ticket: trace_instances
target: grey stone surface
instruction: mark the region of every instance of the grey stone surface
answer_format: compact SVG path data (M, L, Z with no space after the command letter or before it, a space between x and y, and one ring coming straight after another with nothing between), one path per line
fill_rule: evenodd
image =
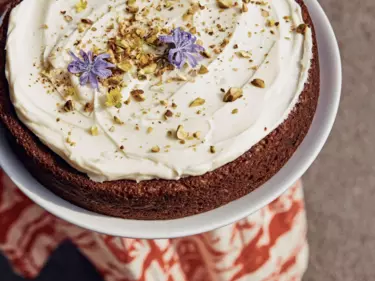
M341 106L338 117L331 136L323 151L304 177L307 209L309 224L309 238L311 250L310 266L304 281L350 281L375 280L375 121L375 27L375 0L319 0L332 23L339 41L343 64L343 89Z

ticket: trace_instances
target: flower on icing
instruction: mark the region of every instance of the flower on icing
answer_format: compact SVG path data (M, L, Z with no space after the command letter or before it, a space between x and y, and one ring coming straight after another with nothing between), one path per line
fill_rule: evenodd
M179 28L177 28L172 31L172 35L167 35L159 36L159 40L164 43L167 43L173 46L169 50L168 59L170 63L174 65L180 70L186 61L193 67L195 67L198 65L198 61L203 57L199 53L205 50L203 47L195 43L197 39L195 36L188 32L183 31Z
M73 57L73 61L68 65L68 71L73 74L80 74L80 85L83 86L90 83L91 87L95 89L99 89L98 78L105 79L112 75L112 71L108 69L116 66L104 60L110 58L110 54L101 54L93 58L93 53L90 51L86 52L82 50L80 52L81 59L74 54L74 53L70 51L69 54Z

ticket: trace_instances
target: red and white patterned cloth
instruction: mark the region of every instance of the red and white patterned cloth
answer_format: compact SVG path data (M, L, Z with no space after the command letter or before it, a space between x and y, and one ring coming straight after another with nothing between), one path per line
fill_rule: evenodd
M18 272L29 279L37 276L50 254L64 239L70 239L97 268L106 281L146 281L150 280L167 281L234 281L238 280L265 281L296 281L301 279L307 265L308 255L308 248L306 240L306 222L302 186L299 181L277 200L247 218L229 226L207 233L178 239L160 240L125 239L98 234L70 224L55 217L33 203L20 192L6 175L0 171L0 249L7 257Z

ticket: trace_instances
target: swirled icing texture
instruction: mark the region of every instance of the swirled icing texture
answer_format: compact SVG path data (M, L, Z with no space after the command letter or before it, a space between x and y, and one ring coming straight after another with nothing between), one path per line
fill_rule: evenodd
M25 0L11 13L7 46L7 65L6 72L10 87L11 98L20 119L44 143L79 171L84 172L94 181L108 181L121 179L144 180L159 178L172 180L187 176L202 175L236 159L261 140L287 118L297 102L307 80L312 56L312 36L309 28L304 36L290 30L303 22L300 6L292 0L269 0L267 5L249 4L247 13L240 13L240 5L220 11L215 0L200 1L206 8L197 12L194 16L193 21L203 45L208 49L210 45L219 45L227 37L229 42L222 52L202 61L209 68L209 73L195 77L193 81L173 81L158 87L155 80L140 81L127 74L123 78L127 85L122 92L125 101L129 96L132 88L144 89L146 99L143 103L133 102L120 109L104 106L106 89L102 86L99 93L86 86L79 86L78 78L65 72L71 58L66 50L77 51L77 41L88 51L94 44L102 48L110 33L105 27L119 17L126 17L126 1L90 0L87 8L78 14L74 8L78 0ZM172 1L174 9L157 9L157 1L138 1L140 6L150 6L151 11L147 17L159 17L166 27L184 26L182 16L190 6L190 1ZM58 105L64 104L66 98L57 84L38 78L46 64L54 71L68 77L77 92L75 98L76 110L72 112L62 112ZM201 131L200 139L190 140L183 144L167 135L167 131L175 129L182 124L187 132ZM243 88L243 97L231 103L223 103L223 90L232 87ZM173 110L175 116L166 121L163 117L166 107L160 103L161 99L177 105ZM84 17L94 22L91 28L79 33L77 25ZM269 17L280 24L271 34L263 10L269 11ZM253 87L250 82L256 77L265 81L266 88ZM190 103L198 96L206 101L202 107L189 107ZM94 112L89 114L82 110L84 104L92 101L95 105ZM251 53L251 60L242 58L234 53L243 50ZM99 130L99 136L92 136L88 130L95 125ZM113 119L115 115L126 123L122 125L114 124ZM179 74L173 71L165 76L163 81ZM150 149L155 146L161 147L160 153L152 153ZM207 28L213 29L213 35L208 35ZM218 32L217 25L226 32ZM71 16L68 22L63 14ZM211 146L215 147L215 153L211 153ZM153 128L152 133L146 131L149 127ZM235 108L239 113L233 114Z

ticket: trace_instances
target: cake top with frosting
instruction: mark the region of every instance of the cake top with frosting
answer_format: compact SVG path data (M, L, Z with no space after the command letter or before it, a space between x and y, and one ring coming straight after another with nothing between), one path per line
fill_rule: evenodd
M311 29L303 22L300 6L292 0L244 1L236 0L163 0L157 1L135 0L122 1L118 0L24 0L11 13L7 46L7 75L13 104L20 119L49 147L74 167L96 181L127 179L140 181L157 178L172 179L203 174L235 160L282 123L293 109L307 81L312 55L312 42ZM26 46L19 42L28 42Z

